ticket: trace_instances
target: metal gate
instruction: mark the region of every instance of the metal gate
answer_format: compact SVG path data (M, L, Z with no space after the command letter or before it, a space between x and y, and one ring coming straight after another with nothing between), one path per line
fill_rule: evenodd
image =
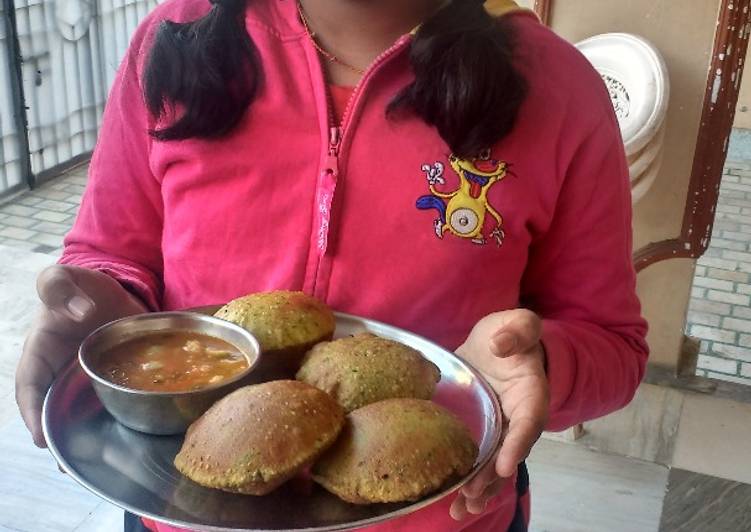
M0 197L26 186L33 186L35 181L87 156L94 147L105 100L118 66L127 48L130 37L140 21L157 4L157 0L14 0L3 0L3 26L0 32L0 151Z

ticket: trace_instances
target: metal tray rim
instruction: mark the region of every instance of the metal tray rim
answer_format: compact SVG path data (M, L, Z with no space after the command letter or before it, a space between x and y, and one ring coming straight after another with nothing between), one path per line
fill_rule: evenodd
M332 532L346 530L353 530L384 522L413 513L434 503L455 492L468 482L494 458L501 445L501 426L502 412L498 397L481 373L454 353L426 338L400 328L379 321L340 312L334 312L337 320L341 319L360 322L370 330L379 330L392 334L397 333L448 355L470 372L477 380L490 402L496 419L495 428L492 435L494 443L489 452L479 458L471 473L447 488L426 498L395 511L358 521L327 526L290 529L296 532ZM131 513L175 527L204 532L262 532L277 531L283 529L251 529L229 528L197 524L169 518L147 512L115 499L82 477L69 463L57 447L51 436L50 417L50 403L59 388L76 372L81 371L76 358L71 364L55 381L48 391L43 405L42 420L43 434L48 445L48 449L59 465L72 479L89 491L106 501Z

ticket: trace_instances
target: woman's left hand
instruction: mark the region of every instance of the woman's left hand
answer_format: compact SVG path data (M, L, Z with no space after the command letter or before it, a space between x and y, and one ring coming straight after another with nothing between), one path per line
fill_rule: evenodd
M489 500L500 492L504 485L517 471L517 467L527 456L546 425L549 403L548 383L545 368L545 353L541 343L541 320L536 314L523 308L488 315L477 323L464 344L455 352L482 373L499 396L504 418L505 436L498 456L472 480L463 487L451 507L451 516L459 521L469 514L478 514L483 512Z

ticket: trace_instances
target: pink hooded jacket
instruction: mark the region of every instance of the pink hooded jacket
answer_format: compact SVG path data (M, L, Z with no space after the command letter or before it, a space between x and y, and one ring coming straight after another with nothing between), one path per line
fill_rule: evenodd
M246 25L261 54L265 77L263 90L238 128L221 140L156 141L147 134L154 125L143 104L141 75L154 28L164 19L183 21L202 17L210 6L205 0L167 0L138 28L111 92L81 209L60 262L105 271L141 296L152 309L175 309L220 303L250 292L282 288L305 290L339 310L387 322L417 332L450 349L456 348L480 318L491 312L525 306L542 315L551 397L550 430L559 430L618 409L630 401L642 377L648 352L631 261L631 207L628 174L619 130L605 86L584 58L525 11L509 15L516 29L518 63L530 87L514 130L479 160L455 159L436 131L417 119L387 120L384 113L388 101L411 80L408 52L411 36L403 36L365 73L340 127L331 129L322 65L299 20L294 0L252 0L247 8ZM506 530L516 504L511 485L481 515L456 524L448 515L449 500L374 530Z

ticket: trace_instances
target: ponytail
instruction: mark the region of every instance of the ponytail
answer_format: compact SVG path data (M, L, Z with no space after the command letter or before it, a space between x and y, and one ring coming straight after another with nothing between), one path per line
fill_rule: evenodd
M183 23L164 21L159 27L145 68L144 91L147 108L154 117L172 119L169 126L150 132L158 140L174 140L190 138L214 138L222 136L236 126L257 94L262 80L262 70L258 53L245 28L245 0L212 0L212 6L207 15L195 21ZM180 113L173 117L176 105Z
M526 82L513 65L513 32L508 21L494 18L487 13L481 0L453 0L425 22L419 29L411 45L410 58L416 79L398 94L388 107L389 114L393 115L401 111L411 111L429 125L434 126L456 156L467 158L474 157L495 144L510 132L526 93Z
M420 26L411 46L410 57L416 79L398 94L388 106L388 115L409 111L436 129L456 156L470 158L492 146L510 132L526 92L526 82L513 66L513 34L509 23L492 17L486 11L481 0L453 0ZM262 67L258 52L245 27L244 18L246 0L212 0L212 8L203 18L187 23L163 22L159 28L145 68L144 91L147 108L155 118L167 118L169 125L151 132L158 140L177 140L191 138L217 138L229 132L237 125L256 96L262 81ZM176 106L179 112L178 116L172 116Z

